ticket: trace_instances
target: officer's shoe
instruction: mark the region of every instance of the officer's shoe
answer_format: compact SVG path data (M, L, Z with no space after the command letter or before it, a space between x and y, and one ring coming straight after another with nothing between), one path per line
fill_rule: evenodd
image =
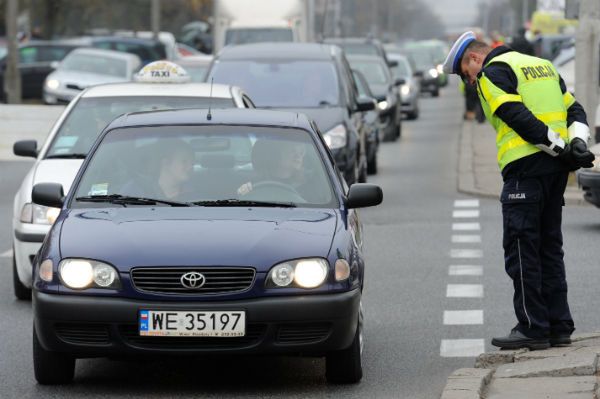
M555 347L570 346L572 343L570 334L551 334L549 338L549 342L551 346Z
M531 350L537 350L546 349L550 347L549 339L545 338L531 338L526 336L515 328L510 333L508 336L492 338L491 344L502 349L514 349L527 348Z

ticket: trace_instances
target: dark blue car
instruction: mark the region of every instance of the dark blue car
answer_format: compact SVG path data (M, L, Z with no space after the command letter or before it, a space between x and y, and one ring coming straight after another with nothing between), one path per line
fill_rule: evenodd
M34 263L33 307L34 311L33 355L36 380L45 385L72 381L76 358L111 356L226 353L326 355L327 380L334 382L358 382L362 376L361 354L363 345L361 299L365 266L362 251L362 227L356 208L377 205L383 200L380 187L359 183L347 188L313 122L301 114L254 110L182 110L128 114L112 122L99 137L65 198L61 185L48 183L33 186L34 203L63 208Z

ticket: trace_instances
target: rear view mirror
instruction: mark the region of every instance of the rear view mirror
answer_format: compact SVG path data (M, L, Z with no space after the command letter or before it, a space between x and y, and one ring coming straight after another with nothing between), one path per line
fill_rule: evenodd
M26 157L30 157L37 158L38 153L37 150L37 142L34 140L21 140L23 141L18 141L13 144L13 151L14 155Z
M365 183L356 183L351 185L346 200L346 207L350 209L374 206L381 204L383 199L383 193L381 188L376 185Z
M32 202L39 205L50 207L58 208L62 208L64 201L64 194L62 185L57 183L39 183L33 186L32 193Z
M365 112L373 110L376 108L376 102L373 98L364 96L360 96L357 100L357 111L361 112Z
M396 80L395 78L394 85L396 86L400 86L406 83L406 80L403 78L397 78Z

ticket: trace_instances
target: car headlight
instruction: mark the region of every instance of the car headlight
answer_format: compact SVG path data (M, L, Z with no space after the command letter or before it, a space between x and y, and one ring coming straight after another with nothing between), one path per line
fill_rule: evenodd
M404 96L408 96L410 93L410 88L409 84L403 84L401 87L401 95Z
M438 71L434 68L433 68L429 70L428 73L432 78L437 78L439 76Z
M386 100L378 101L378 108L383 111L384 110L388 109L389 105L389 103L386 98Z
M120 281L117 270L113 267L107 264L102 262L83 259L65 259L59 263L59 275L63 284L69 288L74 289L99 288L110 288L114 289L120 287Z
M332 129L325 133L323 137L327 145L331 149L336 149L345 147L347 143L347 131L346 127L342 124L336 126Z
M438 75L442 75L444 73L443 70L443 66L442 64L438 64L436 67L436 71L438 72Z
M56 89L59 87L60 83L58 80L54 79L48 79L46 82L46 86L50 89Z
M289 261L275 265L269 272L266 283L269 288L285 287L316 288L324 283L328 274L328 263L325 259L319 258L309 258Z
M21 223L29 223L47 225L51 225L54 223L60 212L60 208L55 208L47 207L36 204L30 203L26 203L23 207L21 212L20 219Z

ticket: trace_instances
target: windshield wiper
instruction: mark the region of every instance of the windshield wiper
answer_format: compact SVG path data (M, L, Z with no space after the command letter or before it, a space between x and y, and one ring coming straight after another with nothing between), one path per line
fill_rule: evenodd
M292 202L280 202L258 201L250 200L228 199L223 199L219 200L214 200L200 201L192 202L192 204L200 206L227 207L244 207L248 206L253 207L277 207L292 208L297 206Z
M72 153L70 154L55 154L47 156L46 155L46 159L85 159L87 155L88 154L78 153Z
M182 202L158 199L142 197L128 196L117 194L113 194L109 195L95 195L76 197L75 200L83 202L107 202L124 205L150 205L163 204L175 207L188 207L192 205L186 202Z

